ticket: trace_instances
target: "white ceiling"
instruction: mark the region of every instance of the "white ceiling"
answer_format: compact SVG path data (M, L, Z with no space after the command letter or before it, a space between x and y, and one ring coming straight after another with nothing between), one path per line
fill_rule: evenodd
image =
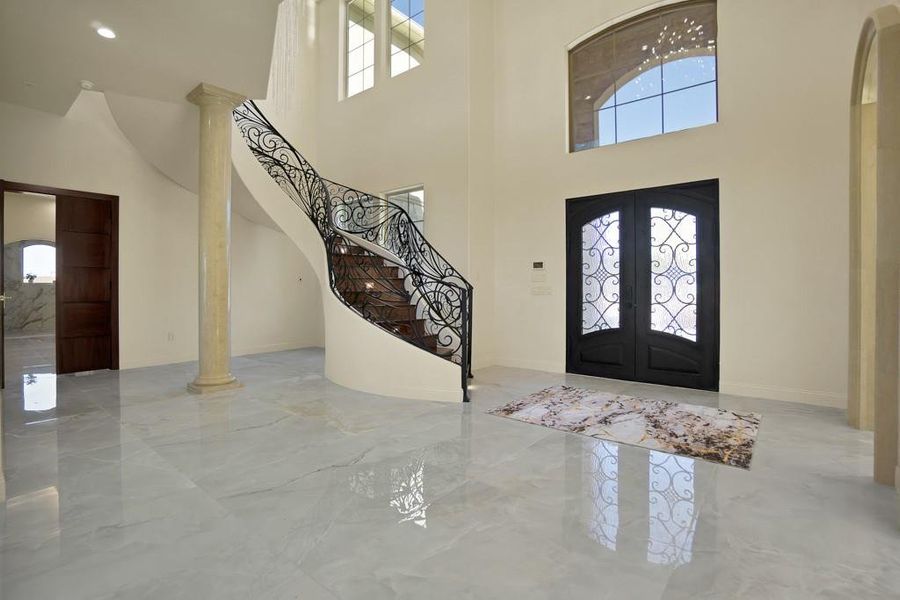
M66 113L80 91L80 81L89 79L100 90L167 101L181 101L201 80L257 99L266 95L278 0L0 0L0 100L62 115ZM112 28L118 36L112 40L102 38L93 30L96 23Z

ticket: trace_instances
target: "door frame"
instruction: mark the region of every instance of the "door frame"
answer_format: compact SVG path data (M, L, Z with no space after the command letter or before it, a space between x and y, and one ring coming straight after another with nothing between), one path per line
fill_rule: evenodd
M618 196L632 196L624 202L634 202L638 194L659 191L677 191L690 192L693 188L715 186L714 212L716 221L710 225L706 241L703 248L699 247L702 228L698 226L698 261L701 253L705 255L713 254L712 268L714 283L713 288L708 294L707 302L713 315L707 349L714 377L714 385L695 388L713 391L718 391L721 377L720 356L721 336L721 267L719 199L720 182L718 178L627 190L623 190L566 199L566 289L567 295L565 304L566 372L575 373L570 362L573 341L570 334L570 320L580 321L580 306L581 290L580 277L581 269L569 264L569 248L575 236L580 235L580 226L576 228L572 223L573 206L593 200L606 199L612 201ZM675 384L662 384L644 381L635 372L634 376L622 376L622 380L677 387ZM637 206L633 204L628 208L634 219L639 219ZM634 227L636 233L642 226L649 227L649 222L643 225L635 220ZM634 295L643 287L634 282ZM636 298L622 300L627 303L636 302ZM696 197L697 201L707 203L707 199ZM579 299L577 312L574 297ZM639 324L634 322L636 333ZM629 236L620 234L624 239ZM703 294L699 288L698 293Z
M110 369L119 370L119 342L118 245L119 226L118 221L119 197L114 195L17 182L0 179L0 199L4 198L6 192L28 192L54 196L65 196L110 202L111 214L111 230L110 279L111 283L110 320ZM0 386L5 386L5 334L0 328ZM4 218L3 211L4 205L0 202L0 285L2 287L4 242L2 232ZM60 327L59 311L60 295L56 294L56 331L54 339L57 364L59 363L59 348L58 339ZM60 253L57 249L57 272L59 272ZM2 317L0 317L0 326L2 326Z

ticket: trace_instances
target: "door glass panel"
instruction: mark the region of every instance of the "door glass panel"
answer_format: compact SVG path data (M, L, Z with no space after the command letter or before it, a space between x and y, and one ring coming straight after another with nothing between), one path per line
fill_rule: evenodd
M667 333L693 341L697 341L697 223L694 215L670 209L652 207L650 216L651 276L651 330Z
M582 296L583 334L601 330L620 328L620 311L619 296L620 252L619 241L620 237L619 212L615 210L585 224L582 228Z

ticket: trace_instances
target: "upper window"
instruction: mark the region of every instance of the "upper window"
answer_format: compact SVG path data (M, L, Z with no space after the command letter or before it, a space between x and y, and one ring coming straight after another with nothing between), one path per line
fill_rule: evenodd
M397 205L406 210L414 224L418 227L421 232L424 228L424 188L419 187L398 192L387 194L387 200L391 203Z
M717 122L716 0L695 0L658 9L600 32L571 50L569 54L570 74L570 145L572 152L709 124Z
M350 97L374 86L375 62L375 0L348 0L346 7L346 41L347 55L346 71L347 77L346 86L346 95Z
M405 72L421 64L424 57L425 31L425 13L424 0L390 0L391 50L391 77L395 76Z
M22 274L22 278L23 282L38 283L53 283L56 278L56 252L55 247L47 244L34 244L23 247Z

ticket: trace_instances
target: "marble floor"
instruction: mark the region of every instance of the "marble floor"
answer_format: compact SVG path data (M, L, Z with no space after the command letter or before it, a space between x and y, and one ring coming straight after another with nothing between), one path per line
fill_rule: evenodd
M16 377L3 393L3 485L0 508L0 596L5 600L148 598L332 599L336 598L501 599L896 598L900 583L900 545L894 491L871 482L872 435L848 428L841 411L615 381L502 368L477 371L470 405L401 400L353 392L324 380L321 350L301 350L234 359L234 368L245 388L209 397L190 396L183 390L196 368L190 364L58 378L54 406L34 411ZM485 414L488 410L538 390L559 384L762 413L763 419L750 471L593 439Z

